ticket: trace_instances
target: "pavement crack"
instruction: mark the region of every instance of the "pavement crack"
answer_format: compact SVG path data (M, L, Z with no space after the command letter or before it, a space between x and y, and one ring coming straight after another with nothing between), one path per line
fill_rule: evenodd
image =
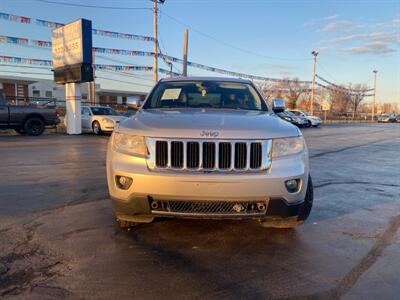
M381 139L373 141L371 141L367 143L350 146L334 150L328 151L323 152L311 155L310 154L310 158L316 158L331 154L334 154L361 147L367 146L373 144L379 143L385 141L391 140L398 139L400 138L389 138L391 139L385 138L385 139Z
M379 183L375 182L361 181L331 181L327 182L323 182L318 184L314 184L314 188L320 188L331 185L348 185L355 184L368 185L372 185L388 187L400 187L400 185L392 184Z
M62 233L61 236L64 239L68 238L75 234L83 233L84 232L96 230L100 228L101 227L90 227L88 228L82 228L66 232Z
M362 275L370 269L382 254L385 249L394 242L395 236L400 227L400 215L392 217L388 225L384 231L377 236L377 240L367 254L361 259L359 263L355 266L347 273L343 277L337 281L336 285L331 289L320 293L308 295L290 297L285 299L295 300L306 299L339 299L348 293Z

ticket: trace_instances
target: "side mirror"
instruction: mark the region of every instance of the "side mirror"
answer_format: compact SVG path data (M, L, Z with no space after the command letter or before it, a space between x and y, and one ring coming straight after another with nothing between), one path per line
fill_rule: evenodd
M141 101L138 99L130 99L128 98L126 103L128 107L136 110L140 108L141 104Z
M276 113L284 112L285 110L285 101L282 99L274 99L272 102L272 110Z

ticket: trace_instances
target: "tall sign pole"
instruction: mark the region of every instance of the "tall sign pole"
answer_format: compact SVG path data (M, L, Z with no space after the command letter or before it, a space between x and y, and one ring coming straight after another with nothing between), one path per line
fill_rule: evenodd
M73 22L57 28L52 31L52 58L54 77L54 81L58 84L65 84L66 113L67 129L67 134L81 134L81 83L93 81L92 40L92 25L90 20L82 19Z
M188 51L188 29L186 28L184 29L183 46L183 67L182 74L185 78L187 75L187 69Z
M376 89L377 73L379 71L375 70L373 71L374 75L374 91L373 98L372 113L371 120L374 121L375 115L376 99Z
M153 79L155 83L158 81L158 30L157 25L158 27L157 20L158 19L157 14L158 14L157 7L158 0L153 0L153 28L154 34L153 32L154 41L153 50L154 54L153 61Z
M318 52L316 51L312 51L313 59L312 77L311 95L310 106L310 114L313 115L313 108L314 100L315 88L316 70L316 65Z

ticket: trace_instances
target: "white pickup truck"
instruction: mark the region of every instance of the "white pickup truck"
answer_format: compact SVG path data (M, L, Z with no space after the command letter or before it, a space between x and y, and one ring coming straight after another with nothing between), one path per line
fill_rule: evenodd
M296 127L280 119L274 112L284 111L284 104L278 101L274 103L274 107L269 107L254 84L246 80L226 78L188 77L164 79L158 82L134 116L121 122L110 139L107 156L107 170L108 186L117 220L122 228L145 222L150 222L156 217L239 219L254 218L266 227L292 228L302 223L309 215L313 201L313 189L309 170L308 151L301 131ZM135 102L130 106L139 107L140 102Z

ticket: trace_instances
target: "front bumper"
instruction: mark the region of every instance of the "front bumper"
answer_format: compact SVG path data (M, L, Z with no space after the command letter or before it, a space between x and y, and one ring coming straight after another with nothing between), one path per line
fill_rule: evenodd
M314 126L318 126L322 124L322 120L312 119L308 119L311 121L311 125Z
M296 215L305 198L309 175L307 150L300 154L273 160L270 168L266 171L255 173L227 173L217 172L213 173L170 171L161 172L157 171L150 171L147 167L145 158L134 157L114 151L109 142L107 157L107 176L109 191L117 217L123 219L128 219L133 216L152 217L161 215L150 207L151 200L161 201L210 202L230 202L234 203L246 201L257 203L265 202L267 209L262 213L266 215L278 215L284 217ZM188 217L235 217L239 218L248 217L260 217L260 214L220 214L215 216L205 213L194 214L187 214ZM132 184L128 190L119 189L116 182L116 176L127 176L132 178ZM299 179L301 183L298 191L290 194L285 187L285 181L290 179ZM185 214L172 214L177 217L185 217Z

